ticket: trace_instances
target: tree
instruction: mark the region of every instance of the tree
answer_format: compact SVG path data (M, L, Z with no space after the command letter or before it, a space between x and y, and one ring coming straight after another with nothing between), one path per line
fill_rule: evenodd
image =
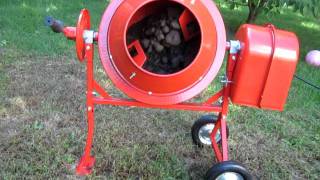
M291 7L296 11L300 11L303 14L311 12L313 16L318 17L320 12L320 1L318 0L224 0L230 4L230 8L233 9L239 6L247 6L249 10L249 13L246 22L249 23L253 23L256 19L261 13L269 13L270 11L279 12L280 8Z

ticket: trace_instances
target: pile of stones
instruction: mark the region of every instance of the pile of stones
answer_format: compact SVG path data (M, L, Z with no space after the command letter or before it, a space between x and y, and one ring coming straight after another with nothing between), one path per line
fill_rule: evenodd
M184 40L181 28L179 22L179 18L183 11L183 9L176 7L168 7L164 12L152 15L145 18L141 21L137 23L132 25L129 29L127 35L127 43L129 44L138 38L148 59L143 66L144 69L150 72L158 74L170 74L175 73L180 71L189 65L193 60L197 54L200 42L199 38L194 38L188 41Z

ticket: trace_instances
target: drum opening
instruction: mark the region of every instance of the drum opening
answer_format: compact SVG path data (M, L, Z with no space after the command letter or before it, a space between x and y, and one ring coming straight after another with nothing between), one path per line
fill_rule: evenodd
M200 49L201 41L201 32L199 24L196 18L191 11L179 3L167 0L157 0L144 5L138 9L130 19L128 29L126 33L126 37L127 49L131 57L131 59L138 67L151 73L164 75L173 74L183 70L189 66L195 59Z

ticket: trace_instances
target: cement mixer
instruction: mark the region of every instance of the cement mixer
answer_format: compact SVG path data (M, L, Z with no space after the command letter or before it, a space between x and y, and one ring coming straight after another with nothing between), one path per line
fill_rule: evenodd
M98 32L91 29L89 10L82 9L76 27L64 26L62 22L51 17L46 18L46 22L54 32L62 33L69 39L75 41L78 59L87 65L87 117L88 122L87 139L84 153L77 166L76 173L80 175L87 175L92 172L95 160L91 154L94 130L94 110L96 105L132 106L137 107L210 112L214 115L205 115L195 122L191 129L193 142L199 147L211 146L215 153L218 163L209 169L204 178L209 179L252 179L250 173L238 162L229 160L228 153L228 130L227 123L228 107L230 103L258 108L283 111L299 57L299 43L296 34L278 29L271 24L260 26L245 24L240 27L235 36L235 40L227 41L224 23L220 13L212 0L113 0L103 14ZM116 87L126 94L128 98L111 97L94 78L93 62L95 42L97 42L101 62L106 73ZM223 88L201 104L188 101L206 89L216 77L223 63L225 54L227 54L225 75L221 81Z

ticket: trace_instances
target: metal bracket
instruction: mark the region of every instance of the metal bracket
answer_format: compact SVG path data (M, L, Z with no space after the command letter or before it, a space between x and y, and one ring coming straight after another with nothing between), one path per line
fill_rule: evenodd
M232 40L230 40L230 54L236 54L241 50L242 46L241 47L241 42L237 40L236 41Z
M98 37L98 32L94 32L94 39L97 39Z
M92 94L93 96L98 97L99 94L95 91L93 91ZM84 92L87 94L88 94L88 91Z
M230 79L229 81L226 75L223 76L220 76L220 80L221 78L220 82L226 86L227 85L234 82L230 81Z
M94 40L95 34L96 33L92 30L84 30L83 33L83 38L86 44L92 44Z

